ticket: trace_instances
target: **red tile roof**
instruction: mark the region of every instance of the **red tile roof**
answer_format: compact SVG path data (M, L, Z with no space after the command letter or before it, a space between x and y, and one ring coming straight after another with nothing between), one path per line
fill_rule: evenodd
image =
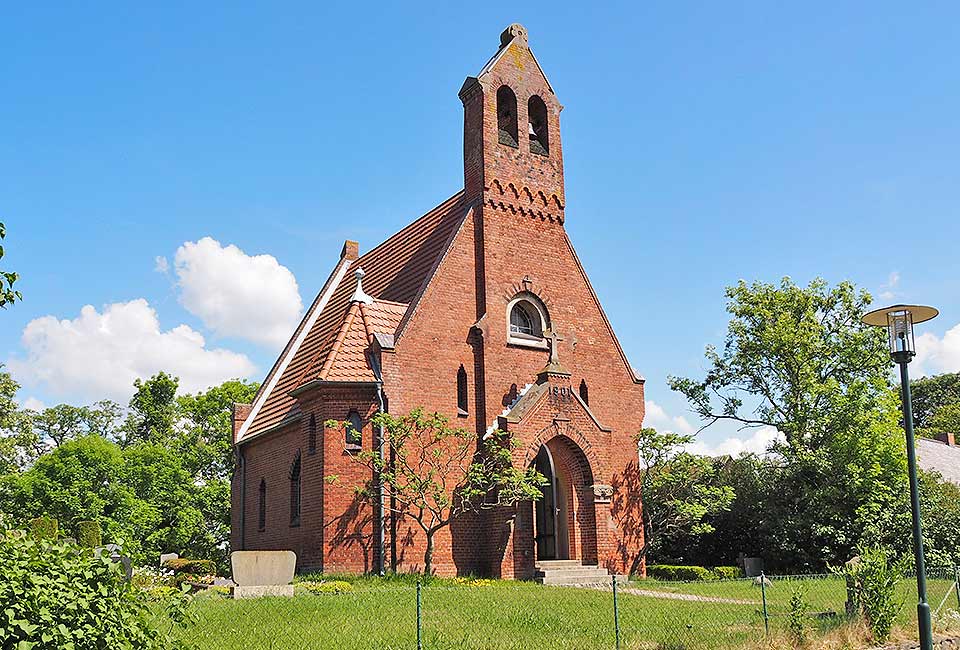
M324 305L318 296L255 399L250 418L241 431L241 440L254 435L297 415L295 400L289 392L309 381L320 378L338 381L373 380L361 348L361 330L368 336L375 332L391 334L395 333L405 314L415 308L421 294L451 242L465 215L461 191L350 264ZM365 318L350 317L354 306L362 317L358 304L349 302L357 284L352 272L359 267L365 271L364 290L377 299L370 305L364 305ZM294 343L313 317L314 322L298 346ZM331 354L338 342L337 350Z

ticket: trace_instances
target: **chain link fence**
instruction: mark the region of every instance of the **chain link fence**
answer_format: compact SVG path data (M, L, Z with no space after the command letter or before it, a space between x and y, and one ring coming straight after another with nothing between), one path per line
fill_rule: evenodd
M377 649L434 650L460 648L501 650L535 648L566 649L630 649L669 650L741 648L764 640L802 634L813 639L849 624L846 581L834 575L800 575L702 582L616 581L580 587L546 587L531 583L466 579L413 582L413 578L378 579L364 578L297 584L295 597L233 600L225 593L204 592L190 605L195 623L184 629L184 639L201 650L276 649ZM928 571L929 600L937 626L960 625L960 576L955 568ZM916 584L908 577L897 584L897 598L902 604L896 625L908 627L916 622Z

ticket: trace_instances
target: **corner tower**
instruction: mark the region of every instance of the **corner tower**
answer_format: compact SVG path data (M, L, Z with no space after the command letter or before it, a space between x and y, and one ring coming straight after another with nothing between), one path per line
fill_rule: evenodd
M465 200L530 215L562 224L564 217L564 188L559 116L562 108L540 65L529 47L526 28L514 22L500 35L501 46L477 76L467 78L459 94L464 106L464 176Z

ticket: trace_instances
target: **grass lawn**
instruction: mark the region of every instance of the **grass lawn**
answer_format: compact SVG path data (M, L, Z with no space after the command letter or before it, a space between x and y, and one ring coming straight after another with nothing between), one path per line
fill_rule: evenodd
M416 649L416 588L409 578L382 579L349 577L353 589L349 593L312 595L298 588L296 597L237 601L215 594L200 596L193 606L200 622L185 634L203 650L268 649ZM615 647L613 601L610 591L544 586L524 582L494 581L460 584L454 581L435 579L422 588L423 643L426 649L607 649ZM619 597L622 648L695 648L716 649L737 647L746 641L764 637L760 588L747 581L677 584L645 580L630 583ZM766 590L772 629L785 629L792 589L803 584L811 614L843 611L844 588L840 579L777 581ZM912 582L901 584L904 599L903 624L915 615ZM947 580L931 582L931 602L935 608L950 587ZM838 624L838 620L810 617L811 628L827 629ZM663 593L663 597L628 593L633 589ZM956 598L946 606L956 609Z

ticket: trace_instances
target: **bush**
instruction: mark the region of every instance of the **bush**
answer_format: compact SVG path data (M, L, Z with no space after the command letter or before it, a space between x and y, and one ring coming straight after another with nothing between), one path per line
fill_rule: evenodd
M93 549L102 546L102 537L99 522L95 521L80 521L78 524L78 533L77 542L80 547L89 549Z
M166 561L163 565L163 567L171 570L176 575L187 573L188 574L204 576L209 575L216 575L216 566L214 561L208 560L199 560L180 558Z
M36 539L42 539L55 540L58 536L58 520L51 517L38 517L30 521L30 531L32 536Z
M337 580L327 581L313 582L307 581L299 583L302 588L313 594L338 594L351 592L354 588L349 582Z
M106 648L125 650L141 649L156 650L182 647L173 638L156 627L160 622L143 594L125 582L122 567L106 558L79 552L75 544L21 535L14 531L0 530L0 613L0 636L3 648L28 648L35 650ZM182 599L168 601L168 620L180 623L186 620L186 607Z
M847 591L847 616L863 615L869 627L874 641L882 643L889 639L894 621L903 607L903 602L896 600L896 586L904 571L903 562L894 562L891 555L887 550L880 548L862 549L859 556L847 563L841 568L832 570L846 579Z
M647 573L648 577L666 581L703 581L715 579L716 575L707 568L699 566L652 565L647 567Z
M793 592L790 601L789 624L789 628L791 635L798 645L802 645L805 643L807 636L806 618L808 607L804 599L805 594L803 586L799 586Z
M744 574L741 568L734 566L717 566L712 569L712 573L716 576L717 579L726 580L743 578Z

